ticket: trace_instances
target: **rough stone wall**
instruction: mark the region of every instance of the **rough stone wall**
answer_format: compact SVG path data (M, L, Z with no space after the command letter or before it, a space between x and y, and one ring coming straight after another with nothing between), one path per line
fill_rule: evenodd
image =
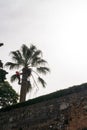
M28 106L26 106L9 110L10 111L0 112L0 130L87 130L87 89L86 91L78 93L71 94L67 96L61 98L57 98L50 100L42 102Z

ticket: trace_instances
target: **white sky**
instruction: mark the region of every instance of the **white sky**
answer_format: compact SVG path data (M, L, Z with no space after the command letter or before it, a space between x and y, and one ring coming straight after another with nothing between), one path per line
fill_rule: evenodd
M24 44L29 45L32 43L42 50L44 55L44 60L45 58L48 62L51 70L51 74L46 75L47 88L45 89L40 89L40 91L36 94L38 95L47 93L66 88L75 85L87 82L87 0L0 0L0 42L4 42L4 46L0 48L0 59L5 63L10 60L9 52L11 51L15 51L16 49L20 49L21 45ZM17 92L19 92L19 86L16 84L12 84L12 85ZM8 77L9 78L11 74L10 70Z

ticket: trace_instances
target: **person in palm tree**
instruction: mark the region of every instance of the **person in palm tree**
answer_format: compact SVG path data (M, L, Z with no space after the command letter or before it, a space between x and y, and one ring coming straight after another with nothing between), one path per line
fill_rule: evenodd
M46 75L48 71L49 73L50 71L50 70L47 66L46 68L47 60L46 62L43 58L42 51L37 49L36 46L32 45L31 44L29 48L27 45L23 44L20 50L13 51L11 52L12 56L12 58L14 62L8 62L7 61L6 66L10 68L8 69L16 69L14 68L18 69L18 68L22 71L21 74L21 82L20 97L20 102L24 102L26 100L26 96L27 92L31 92L30 91L33 87L33 85L37 87L38 87L38 80L40 84L41 82L41 84L44 88L46 86L46 82L44 80L41 76L42 76L42 74ZM18 78L15 73L11 78L11 80L12 82L16 80L17 78L18 80ZM32 85L31 82L31 81L33 81ZM32 80L29 79L33 78L32 79ZM20 82L20 79L19 80Z
M27 81L30 85L30 81L28 80L31 75L31 69L27 68L23 68L22 72L23 70L24 74L25 72L27 77ZM20 85L21 84L21 80L20 76L23 74L18 71L16 71L16 76L18 79L18 84Z
M18 79L18 84L20 85L21 84L20 79L20 72L18 71L16 71L16 76Z

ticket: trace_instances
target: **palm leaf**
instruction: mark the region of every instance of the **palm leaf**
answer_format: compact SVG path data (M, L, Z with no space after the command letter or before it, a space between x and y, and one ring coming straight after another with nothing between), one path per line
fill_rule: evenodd
M22 62L23 60L23 58L21 52L18 50L17 52L19 60L18 58L18 60Z
M48 62L43 59L38 59L37 62L37 64L44 64L44 65Z
M33 66L37 66L38 64L38 60L39 62L41 58L39 57L34 57L31 61L31 65Z
M19 79L17 78L16 74L15 74L11 76L11 82L13 82Z
M28 93L30 90L31 92L32 86L31 84L30 81L27 81L27 83L26 90L27 88L26 92Z
M37 50L36 46L35 46L31 44L30 47L30 49L33 53L36 49Z
M24 58L26 58L27 54L28 48L24 43L21 48L22 53Z
M18 64L22 64L23 63L23 59L20 51L18 50L17 51L13 51L11 52L12 56L12 59L18 63Z
M13 51L11 52L12 58L12 59L16 61L20 59L19 58L17 51Z
M30 58L32 59L33 54L34 54L37 49L36 46L35 46L31 44L29 50L27 51L30 51Z
M46 67L41 67L37 68L37 70L38 72L43 74L47 74L47 72L50 72L50 69Z
M46 82L40 77L38 77L38 81L40 82L43 87L47 86L46 85Z
M9 69L19 68L19 64L14 63L10 62L8 62L4 65L7 67L9 67Z
M31 62L32 66L44 65L48 62L46 61L45 60L40 58L41 57L36 57L32 60L32 64Z
M32 57L32 58L39 57L37 56L42 55L42 51L40 50L36 50L38 51L35 51Z

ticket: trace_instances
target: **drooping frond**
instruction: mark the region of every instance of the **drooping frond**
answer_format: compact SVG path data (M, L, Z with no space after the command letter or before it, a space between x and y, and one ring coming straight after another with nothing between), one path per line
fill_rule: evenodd
M19 68L19 64L10 62L8 62L4 65L7 67L9 67L9 69L12 69Z
M44 65L48 62L46 61L45 60L40 58L41 57L35 57L34 59L33 57L31 64L33 66Z
M45 65L47 62L46 60L42 59L38 59L37 62L37 64Z
M38 81L40 82L43 87L47 86L46 85L46 82L40 77L38 77Z
M31 75L35 84L38 89L39 89L38 85L33 75ZM34 71L38 76L39 78L39 75Z
M31 81L27 81L26 91L27 93L32 90L32 86L30 82Z
M15 74L11 76L11 82L13 82L19 79L17 78L16 74Z
M38 72L43 74L47 74L47 72L50 72L50 69L46 67L38 67L37 70Z

